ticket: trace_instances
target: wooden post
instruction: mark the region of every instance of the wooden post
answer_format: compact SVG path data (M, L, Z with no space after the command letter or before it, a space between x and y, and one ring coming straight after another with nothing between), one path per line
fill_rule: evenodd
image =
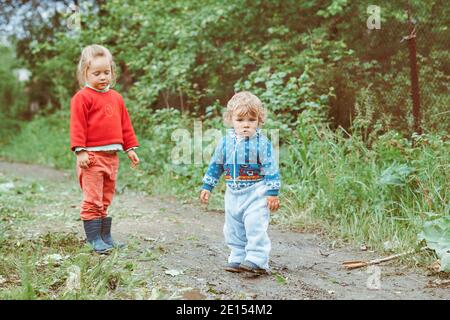
M410 35L405 39L408 41L409 53L410 66L411 84L411 94L413 102L413 108L414 126L413 130L418 134L422 133L421 123L420 102L420 93L418 75L418 70L416 53L416 31L413 19L412 20L411 5L408 1L408 17L409 29Z

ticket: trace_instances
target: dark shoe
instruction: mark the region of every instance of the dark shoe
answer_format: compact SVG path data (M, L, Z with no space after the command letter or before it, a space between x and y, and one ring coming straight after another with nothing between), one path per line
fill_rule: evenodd
M226 267L225 268L226 271L235 273L239 273L243 271L240 267L240 264L238 263L228 263Z
M101 236L104 242L109 245L114 247L115 248L121 248L125 246L124 244L117 242L112 239L111 233L112 217L107 217L102 219L102 223Z
M247 260L240 264L240 269L243 271L249 272L260 275L265 274L269 274L268 270L261 268L252 262L251 262Z
M87 240L93 248L95 252L103 254L107 252L112 249L112 246L107 244L102 240L101 236L102 220L100 219L93 220L83 220L84 229L86 234Z

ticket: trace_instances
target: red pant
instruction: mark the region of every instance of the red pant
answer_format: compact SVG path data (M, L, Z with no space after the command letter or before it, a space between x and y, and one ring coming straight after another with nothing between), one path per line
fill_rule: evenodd
M80 184L84 195L80 213L82 220L90 220L104 218L107 216L107 209L113 198L115 191L115 187L119 164L119 159L116 152L88 152L90 163L88 169L84 169L77 166L77 172Z

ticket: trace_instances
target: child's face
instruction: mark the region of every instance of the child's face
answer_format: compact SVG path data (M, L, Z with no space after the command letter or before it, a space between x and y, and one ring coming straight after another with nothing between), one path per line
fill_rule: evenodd
M112 77L111 74L111 66L108 59L105 57L97 57L92 60L90 65L87 70L87 83L92 87L98 90L102 90L106 88L111 82Z
M256 116L248 115L242 116L235 114L233 114L232 119L232 124L237 135L243 137L251 137L255 133L258 126L258 119Z

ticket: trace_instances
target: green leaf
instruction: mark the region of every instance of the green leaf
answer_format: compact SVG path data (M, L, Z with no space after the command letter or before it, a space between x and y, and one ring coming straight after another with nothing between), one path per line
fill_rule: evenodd
M435 250L441 261L441 271L450 272L450 217L443 217L445 218L438 219L431 221L426 221L423 226L423 230L418 236L419 240L425 240L429 249Z
M276 280L279 284L283 284L283 285L287 283L287 282L286 278L281 275L282 274L276 273L275 276Z
M407 177L413 172L413 168L409 167L406 165L401 165L394 163L389 167L382 172L379 181L380 184L385 185L396 185L401 186L405 184L406 182Z

